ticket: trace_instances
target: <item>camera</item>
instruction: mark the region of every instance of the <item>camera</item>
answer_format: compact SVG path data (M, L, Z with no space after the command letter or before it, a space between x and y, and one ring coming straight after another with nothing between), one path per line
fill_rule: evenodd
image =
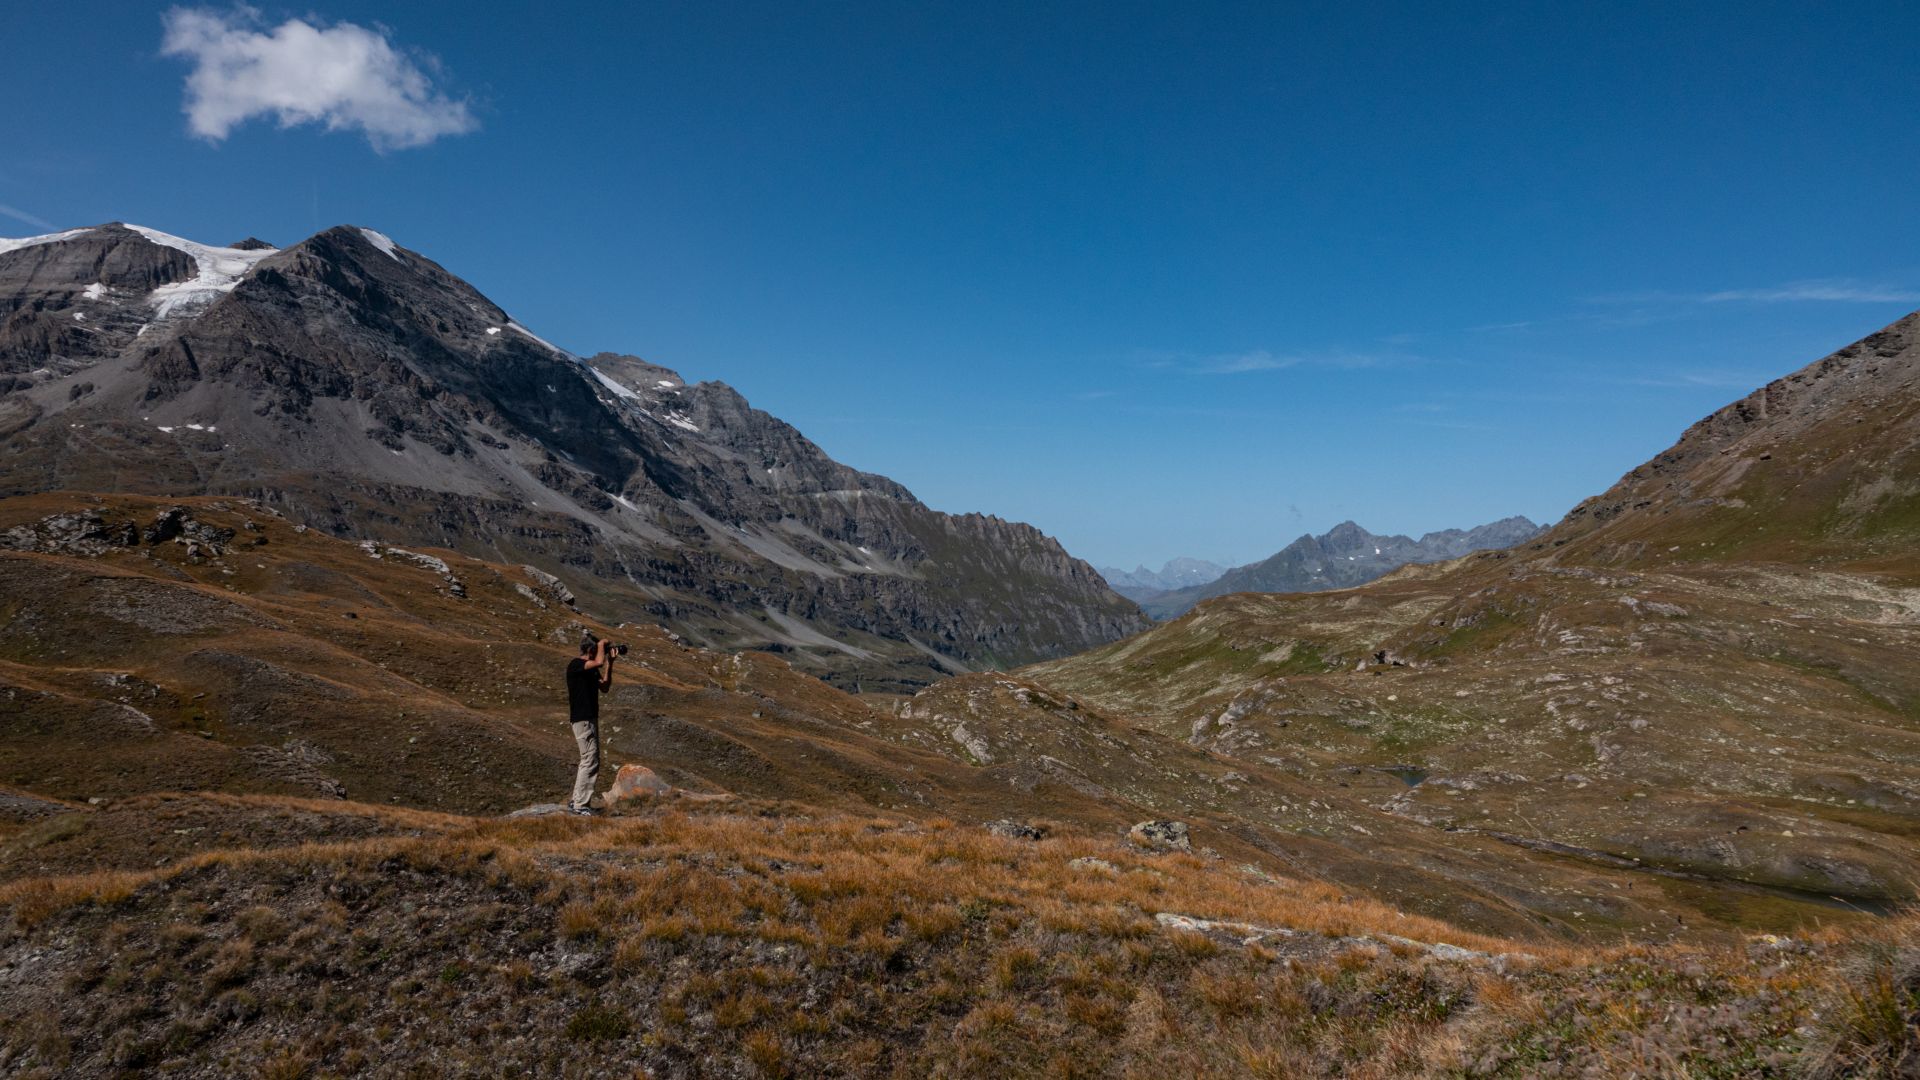
M597 646L603 644L601 640L589 631L582 636L581 649L583 653L591 651ZM603 642L604 646L608 654L623 656L627 654L629 647L626 643Z

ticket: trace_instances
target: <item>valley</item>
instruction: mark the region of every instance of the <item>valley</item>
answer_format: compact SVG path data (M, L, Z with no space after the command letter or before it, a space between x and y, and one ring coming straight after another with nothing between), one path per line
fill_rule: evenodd
M113 224L2 250L0 612L0 1004L17 1020L0 1041L0 1067L26 1077L155 1070L207 1076L266 1061L275 1075L529 1068L567 1050L660 1075L978 1075L989 1073L1534 1076L1548 1063L1590 1073L1892 1075L1908 1060L1920 836L1920 314L1731 403L1546 531L1521 518L1421 538L1377 537L1352 524L1174 593L1158 625L1044 533L994 517L937 513L889 479L845 467L734 391L625 356L577 357L544 343L438 265L370 230L339 226L283 251L254 242L220 249ZM558 675L585 630L630 645L605 704L606 771L644 765L661 790L610 801L599 821L554 814L575 760ZM1364 582L1288 583L1370 548Z

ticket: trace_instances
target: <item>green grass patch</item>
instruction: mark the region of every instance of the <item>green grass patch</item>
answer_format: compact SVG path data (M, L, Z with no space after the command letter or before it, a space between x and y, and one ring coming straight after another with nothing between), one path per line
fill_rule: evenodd
M631 1033L632 1025L626 1014L617 1010L598 1006L587 1006L574 1013L567 1022L566 1033L571 1040L586 1042L609 1041L624 1038Z

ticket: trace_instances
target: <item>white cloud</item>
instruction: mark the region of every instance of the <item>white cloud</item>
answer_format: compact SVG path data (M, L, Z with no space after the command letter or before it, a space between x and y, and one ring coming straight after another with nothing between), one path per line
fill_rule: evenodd
M1195 371L1210 374L1232 374L1283 369L1302 363L1300 357L1276 355L1266 350L1254 350L1236 354L1227 354L1204 358L1193 367Z
M1745 373L1720 369L1702 369L1698 370L1681 370L1616 380L1628 385L1668 388L1703 388L1748 390L1764 384L1770 378L1765 373Z
M54 224L29 213L4 204L0 204L0 216L12 218L34 227L45 229L51 232L58 228Z
M1920 290L1847 280L1812 280L1792 283L1768 288L1730 289L1704 293L1681 293L1649 292L1613 294L1589 298L1591 303L1685 303L1689 304L1831 302L1856 303L1920 303Z
M293 18L267 31L258 11L243 7L227 13L205 8L173 8L164 15L163 54L192 61L193 69L187 78L184 108L193 134L218 142L247 120L271 116L284 128L314 122L332 131L361 130L377 150L418 147L445 135L470 132L479 126L465 101L451 98L434 87L426 69L436 66L430 57L417 61L394 47L383 31L343 22L328 27Z
M1144 353L1140 358L1144 367L1175 370L1190 374L1227 375L1279 370L1300 366L1351 369L1378 367L1390 362L1388 357L1362 353L1340 352L1280 355L1261 349L1246 352L1217 354L1162 353Z
M1705 295L1700 300L1709 303L1740 301L1767 303L1809 301L1885 303L1920 303L1920 292L1844 281L1814 281L1798 283L1767 289L1726 290Z

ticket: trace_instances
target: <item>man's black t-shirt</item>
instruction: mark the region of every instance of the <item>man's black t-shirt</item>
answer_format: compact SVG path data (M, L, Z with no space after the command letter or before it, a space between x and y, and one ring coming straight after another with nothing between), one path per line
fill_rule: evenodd
M570 709L570 722L594 722L598 719L600 687L599 671L586 669L584 658L576 657L567 664L566 675Z

